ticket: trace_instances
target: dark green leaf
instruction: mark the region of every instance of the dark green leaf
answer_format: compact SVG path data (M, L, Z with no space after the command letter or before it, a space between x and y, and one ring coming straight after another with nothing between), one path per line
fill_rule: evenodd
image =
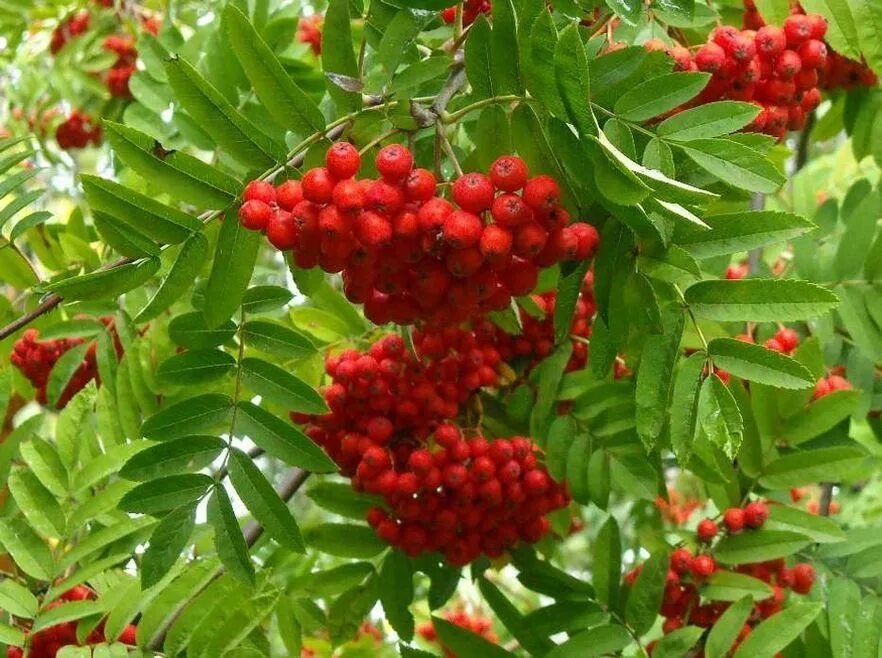
M759 480L763 485L770 488L784 489L802 486L818 481L838 481L847 477L868 458L862 449L845 446L795 451L778 458L766 466Z
M743 439L744 422L735 400L728 388L719 377L713 376L705 379L700 390L698 408L698 418L701 426L711 443L720 448L731 459L735 457Z
M46 387L46 394L47 400L51 406L55 407L74 375L80 368L84 360L86 353L89 348L88 342L73 347L63 354L52 367Z
M467 77L476 98L486 98L494 95L494 83L491 71L491 30L489 24L483 14L479 14L478 18L472 25L469 31L465 46L465 68Z
M232 317L241 304L253 271L262 237L260 233L245 229L233 214L229 214L223 223L218 241L211 272L205 290L205 305L203 311L208 326L214 328L221 325Z
M684 321L683 313L677 309L666 312L662 315L664 330L663 335L650 335L646 339L638 371L635 396L636 402L635 416L637 431L646 446L651 448L662 432L666 419L674 367L677 359Z
M142 558L140 573L142 590L149 588L160 582L170 571L188 544L195 524L196 507L192 504L188 504L174 510L161 520L151 535L149 545Z
M785 322L817 317L832 309L838 302L836 295L825 288L805 281L786 280L747 279L743 280L725 280L703 281L695 284L685 291L685 300L696 314L708 319L721 321Z
M248 548L243 535L228 495L223 487L219 486L215 488L207 506L207 518L214 531L214 542L218 555L226 568L234 576L247 584L253 584L255 579L254 567L248 552Z
M364 520L370 508L380 506L382 502L380 498L361 492L357 492L348 484L324 481L312 486L307 492L307 496L324 509L339 515L356 520Z
M571 121L582 135L597 133L597 122L590 108L590 82L587 58L577 25L572 23L562 31L554 52L554 71L557 82L557 87Z
M814 385L815 377L807 368L794 359L759 345L733 339L722 338L712 340L707 347L716 367L735 375L743 379L775 387L793 389L804 389Z
M720 601L738 601L745 596L750 596L755 600L762 600L770 597L773 593L772 587L763 581L744 574L726 571L718 571L709 577L700 590L701 595L709 600Z
M232 339L236 332L236 326L230 321L226 322L215 328L211 328L206 324L204 315L200 312L190 312L175 317L169 324L168 330L170 338L177 344L190 349L203 349L220 345Z
M548 653L545 658L589 658L617 654L632 642L631 636L624 627L616 624L605 624L578 633Z
M136 481L146 481L167 475L201 469L212 462L227 446L226 442L217 437L195 435L164 442L141 451L129 459L120 471L120 477Z
M285 370L266 361L251 357L242 360L240 364L242 381L251 389L272 402L285 406L289 409L306 413L320 414L327 412L328 408L320 394L301 380Z
M753 192L773 193L787 180L771 162L762 154L733 140L715 138L717 139L697 139L678 145L696 164L728 185Z
M673 450L680 460L688 461L692 453L692 445L696 435L698 405L700 389L706 364L705 356L697 352L681 363L679 370L676 377L672 396L670 426L670 438Z
M514 655L497 644L493 643L474 633L439 617L433 617L432 622L442 644L458 654L464 656L479 656L489 658L513 658Z
M666 551L653 553L644 563L639 575L630 590L625 609L625 619L637 634L641 635L647 632L652 626L655 620L662 602L669 565L669 556Z
M704 632L703 628L696 626L687 626L673 631L660 639L653 652L654 658L679 658L690 654L690 649L692 649L701 637Z
M159 260L154 258L147 258L139 261L60 280L50 284L45 288L50 292L57 294L68 301L89 301L109 299L115 299L127 292L142 285L152 277L159 269Z
M181 298L186 290L193 284L201 270L208 253L208 243L204 235L197 232L185 241L170 271L146 306L140 311L134 319L135 323L143 323L156 317Z
M165 440L182 437L191 434L198 434L201 430L210 429L227 420L232 410L233 402L229 396L221 394L204 394L175 403L162 409L145 420L141 428L143 436L160 440Z
M730 650L747 620L753 608L753 596L745 596L730 606L713 626L705 642L705 653L707 658L724 658L729 655Z
M599 601L611 607L616 607L621 579L621 558L622 548L618 525L614 517L609 516L601 528L592 548L593 563L593 584Z
M678 242L697 258L705 258L750 250L793 239L815 228L814 224L795 214L777 211L750 211L706 216L702 219L712 230L700 230L695 227L684 226L678 237Z
M771 655L787 647L817 616L824 605L819 602L805 602L792 604L767 619L758 625L739 646L733 658L752 658L759 655Z
M361 97L359 92L345 89L334 81L339 76L359 82L359 68L353 51L351 27L350 4L349 0L331 0L328 5L322 30L323 37L322 60L322 68L325 73L329 93L341 112L352 111L361 107Z
M158 368L156 373L159 378L169 384L192 385L214 380L230 372L236 365L235 359L227 353L217 349L207 349L205 350L188 350L172 356L161 363Z
M237 404L236 427L237 433L247 436L271 455L290 465L321 473L328 473L336 471L337 467L324 451L298 429L290 424L267 411L248 401L241 401Z
M724 537L715 547L714 556L718 561L724 564L742 564L766 561L786 557L795 553L810 544L810 539L802 534L784 531L760 529Z
M657 134L661 137L672 140L687 141L695 139L716 137L737 131L747 125L758 115L760 108L751 103L732 101L720 101L700 105L680 112L666 119L658 125Z
M201 474L181 474L167 476L140 484L125 495L120 502L120 508L131 513L154 514L163 512L193 503L203 497L214 481L211 477Z
M384 550L388 546L379 539L373 529L363 525L325 523L310 528L304 531L304 536L306 543L316 549L335 556L362 559L371 558Z
M305 335L279 323L260 320L253 320L245 323L242 328L242 335L246 343L268 353L287 358L303 358L317 353L317 348Z
M413 639L415 623L413 615L409 609L414 597L413 578L413 570L409 559L400 551L392 550L386 556L381 567L378 580L379 594L385 615L396 632L402 639L409 642Z
M247 314L258 313L274 310L287 304L293 298L293 294L286 288L280 286L266 285L250 287L243 296L242 307Z
M615 113L625 120L634 121L644 121L663 114L685 103L697 95L707 84L710 79L710 74L694 72L678 72L664 75L642 82L622 95L614 105Z

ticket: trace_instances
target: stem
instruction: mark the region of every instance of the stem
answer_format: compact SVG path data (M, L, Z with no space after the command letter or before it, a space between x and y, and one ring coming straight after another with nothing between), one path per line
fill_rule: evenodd
M823 482L821 485L821 495L819 503L819 514L825 517L830 515L830 506L832 499L833 483L829 482Z
M446 126L455 123L471 112L497 103L516 102L534 102L534 99L519 95L503 95L486 98L471 104L460 109L455 112L442 116L442 121Z

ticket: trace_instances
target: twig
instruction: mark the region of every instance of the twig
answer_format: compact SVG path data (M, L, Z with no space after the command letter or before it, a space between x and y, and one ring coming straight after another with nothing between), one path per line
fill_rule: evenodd
M819 503L819 516L829 516L830 512L830 507L832 499L833 483L827 482L821 483L821 495Z

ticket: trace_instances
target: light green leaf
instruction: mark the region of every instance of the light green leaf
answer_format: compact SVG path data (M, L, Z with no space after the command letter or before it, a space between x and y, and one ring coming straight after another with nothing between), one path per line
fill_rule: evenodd
M303 334L279 323L261 320L253 320L245 323L242 327L242 335L247 344L268 353L286 358L304 358L316 354L318 348Z
M222 350L214 349L207 349L203 350L188 350L172 356L161 363L157 369L156 374L158 378L166 383L188 386L210 381L222 377L233 370L236 364L235 358Z
M54 495L42 485L38 478L29 470L25 468L17 468L12 471L8 481L9 490L21 511L25 517L37 531L49 537L60 538L65 537L66 521L64 512L60 504Z
M16 564L24 573L38 580L49 580L53 572L53 557L48 547L32 528L21 519L13 518L0 519L0 543Z
M858 28L853 14L847 0L806 0L800 3L806 13L820 13L828 20L828 28L825 37L826 42L838 52L852 59L860 59L860 46L858 38Z
M713 626L705 642L705 650L706 658L726 658L729 654L731 648L742 628L746 622L753 608L753 596L745 596L730 606Z
M679 346L684 324L684 314L679 309L663 313L664 334L659 335L649 335L645 343L638 371L635 395L636 403L636 412L635 416L637 431L646 446L651 448L662 432L667 416L666 412L670 394L674 368L679 351Z
M13 615L26 619L32 619L36 616L39 605L37 598L28 589L11 578L7 578L0 583L0 608Z
M236 326L232 321L228 321L217 327L210 327L205 323L205 318L201 312L190 312L175 317L168 325L169 337L177 344L190 349L203 349L213 347L225 343L233 338L236 332Z
M194 282L200 272L208 253L208 243L203 233L196 233L185 241L170 271L145 307L140 311L134 319L136 323L143 323L156 317L181 298Z
M590 82L587 58L578 28L575 24L571 24L561 32L554 51L554 68L558 91L571 121L582 135L597 133L597 122L590 108Z
M792 604L770 617L758 625L740 645L733 658L754 658L758 656L771 656L775 653L787 647L817 616L823 607L821 602L806 602Z
M298 525L286 503L280 499L278 495L266 478L252 461L250 457L237 449L231 451L230 478L238 494L254 517L266 530L268 534L283 546L298 553L306 552Z
M37 617L31 630L32 633L36 633L42 630L67 622L79 620L94 615L101 615L104 611L101 605L98 601L71 601L57 607L43 611Z
M182 437L191 434L197 434L202 430L214 428L221 423L228 420L233 406L233 401L229 396L220 394L207 394L180 401L162 409L145 420L140 431L144 437L160 440L165 440Z
M703 628L696 626L687 626L678 629L662 637L659 641L653 653L653 658L679 658L690 654L690 648L694 647L704 632Z
M231 318L238 309L243 299L253 272L262 237L260 233L245 229L233 214L229 213L223 223L218 240L211 272L205 290L205 305L203 311L208 326L212 328L218 327Z
M377 555L388 546L379 539L373 529L363 525L323 523L304 530L304 538L307 544L316 549L334 556L361 559L366 559Z
M304 382L280 367L263 360L252 357L247 357L240 362L242 382L255 392L273 402L284 406L292 410L316 414L326 413L328 409L322 396Z
M721 601L738 601L745 596L750 596L755 600L762 600L770 597L773 593L772 587L763 581L744 574L727 571L718 571L711 575L700 589L700 594L708 600Z
M809 538L804 534L785 531L762 529L724 537L715 547L714 555L718 562L731 565L759 562L786 557L795 553L811 543Z
M361 109L361 95L357 91L345 88L337 83L338 78L361 85L358 63L354 54L349 0L330 0L323 25L322 69L325 74L328 91L341 113Z
M47 400L51 406L56 407L72 378L81 367L89 346L87 342L73 347L62 354L53 366L49 376L46 388L46 394Z
M711 76L705 73L691 72L677 72L663 75L644 81L623 94L614 105L615 114L628 121L644 121L663 114L685 103L697 95L707 84Z
M632 642L631 636L624 627L616 624L604 624L578 633L548 653L545 658L589 658L617 654Z
M697 352L681 363L674 385L671 404L670 433L671 445L678 458L687 462L692 453L692 445L696 435L699 394L706 363L705 355Z
M497 644L490 642L483 637L439 617L433 617L432 622L441 642L459 655L468 656L479 656L489 658L514 658L514 655ZM553 654L548 654L549 658Z
M726 184L738 188L755 192L773 193L787 180L764 155L731 139L711 138L713 139L697 139L678 145L694 162Z
M280 286L268 285L250 287L243 296L242 307L247 314L251 314L274 310L287 304L292 300L293 294L286 288Z
M60 280L46 286L47 290L60 296L67 301L87 301L115 299L135 288L139 287L149 280L158 271L160 263L158 259L149 258Z
M706 258L750 250L781 242L787 241L811 231L815 227L813 223L795 214L777 211L750 211L704 216L704 221L711 230L700 230L696 227L682 226L678 237L678 243L697 258Z
M253 584L255 580L254 567L249 555L246 543L228 495L222 486L217 486L209 500L207 511L208 521L214 531L214 542L218 555L225 566L234 577L247 584Z
M657 134L665 139L681 141L716 137L734 132L749 124L758 114L761 109L751 103L732 101L721 101L704 104L682 111L664 120L657 128Z
M149 545L142 558L140 572L141 588L146 590L160 582L172 568L189 543L195 524L196 505L186 504L171 512L161 520L154 530L150 537Z
M795 451L778 458L766 466L760 479L761 484L769 488L782 489L797 487L820 481L838 481L848 477L853 471L867 460L867 455L862 449L845 446Z
M769 509L769 517L765 525L768 529L787 530L798 532L807 536L817 543L834 543L846 540L846 534L834 520L804 511L788 505L771 505Z
M724 321L781 322L800 320L820 316L835 307L838 302L836 295L825 288L805 281L787 280L747 279L743 280L713 280L696 283L685 291L685 300L696 314L711 320Z
M809 370L795 359L755 344L728 338L713 339L708 346L708 350L716 366L743 379L780 388L795 389L805 389L814 385L815 378Z
M698 418L701 426L711 443L722 449L725 454L731 459L735 457L742 442L744 427L744 422L734 397L725 384L717 376L712 376L705 379L700 390L698 408Z
M120 502L120 508L130 513L151 514L160 513L195 502L203 497L215 481L209 476L201 474L180 474L167 476L140 484L125 495Z

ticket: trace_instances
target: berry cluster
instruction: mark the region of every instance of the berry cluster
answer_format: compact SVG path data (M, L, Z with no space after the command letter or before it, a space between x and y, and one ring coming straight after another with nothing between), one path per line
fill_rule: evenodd
M309 44L312 51L316 56L321 55L322 43L322 33L321 29L324 21L324 16L319 14L315 14L311 16L300 18L298 23L297 34L297 39L300 43Z
M463 610L454 610L444 613L444 619L479 636L492 643L498 643L498 638L492 629L492 619L481 615L472 615ZM433 622L427 621L419 624L416 629L417 634L426 641L434 643L439 641ZM442 648L445 658L457 658L457 654L442 644Z
M65 338L42 341L38 340L39 330L29 328L14 345L10 359L11 363L19 369L36 390L36 400L41 404L47 404L47 386L50 374L55 364L62 355L72 348L85 342L83 338ZM96 356L96 344L92 343L81 364L72 377L59 398L57 405L59 409L65 407L72 397L94 379L98 380L98 372ZM123 352L111 318L103 318L102 322L110 329L118 356Z
M327 272L342 272L345 294L351 302L364 304L365 315L376 324L408 324L421 320L438 325L458 324L486 312L507 308L513 297L527 294L536 286L539 270L567 259L588 259L597 247L597 233L588 223L569 224L569 214L559 204L560 191L555 180L543 174L530 178L524 161L515 156L503 156L493 163L489 176L474 172L459 177L452 185L452 203L436 194L436 178L426 169L414 169L412 152L398 144L382 147L375 160L381 179L355 179L362 159L353 145L339 141L328 150L325 167L310 169L300 181L287 181L275 188L265 181L252 181L245 189L238 218L247 229L264 231L272 245L281 250L292 250L295 264L306 269L319 266Z
M94 122L92 118L78 110L73 110L67 118L56 128L55 137L60 148L64 150L79 149L87 147L90 143L97 147L101 142L102 136L101 126Z
M695 625L704 628L712 627L729 606L729 601L700 601L700 588L707 579L720 570L712 554L712 544L721 532L715 520L705 518L697 525L696 538L702 548L697 555L683 546L672 551L660 613L665 619L662 629L666 635L686 625ZM786 589L802 595L809 593L815 581L815 570L810 564L801 563L789 568L784 559L735 566L734 571L762 580L772 588L772 595L756 602L752 612L733 646L732 651L751 633L756 624L780 611L784 606ZM761 528L768 518L768 508L764 502L750 502L744 508L731 508L725 511L721 522L729 535ZM631 586L642 570L639 566L625 575L625 583ZM651 656L655 643L647 647Z
M655 503L663 519L675 525L680 526L686 524L696 510L704 507L704 503L700 500L690 496L683 496L676 489L668 488L668 501L660 496L656 498Z
M77 621L71 621L46 628L32 635L30 639L28 657L33 658L54 658L63 647L72 646L91 646L108 642L104 632L104 625L103 621L89 634L84 643L80 643L77 638ZM92 600L96 598L93 591L83 585L75 587L61 595L59 599L49 604L46 609L53 609L59 607L68 602L75 601ZM116 641L127 645L136 646L136 626L128 625ZM6 653L7 658L23 658L24 652L23 648L9 646Z
M493 334L495 344L501 355L503 361L510 362L519 358L526 359L528 371L551 353L555 346L554 322L553 318L556 302L556 291L550 291L539 295L532 296L533 303L542 316L538 317L521 307L519 311L522 327L521 333L516 335L509 334L490 322L480 323L476 330L481 336ZM566 367L567 372L584 369L588 359L588 346L582 339L590 338L592 318L597 310L593 292L593 273L589 271L586 275L571 323L570 335L572 339L573 351ZM586 224L592 232L592 240L596 240L596 232Z
M122 98L130 98L129 80L136 70L137 50L131 37L123 35L114 34L107 37L103 44L104 49L117 55L117 60L106 73L105 81L112 96Z
M820 82L820 87L827 90L842 89L849 90L856 86L875 86L878 81L878 77L864 62L850 59L836 52L827 43L827 58L826 65L819 70ZM745 0L744 26L748 29L759 30L766 25L755 4L754 0ZM792 3L791 10L791 15L805 15L804 9L797 3Z
M385 541L413 556L430 551L442 552L450 564L465 565L483 553L495 558L519 541L536 542L550 529L546 514L569 503L565 490L551 479L536 457L536 447L528 437L488 440L474 432L467 439L454 421L473 393L483 386L493 386L498 380L499 353L491 344L481 344L475 333L454 327L441 330L413 332L416 357L406 350L402 338L392 334L375 343L366 353L351 350L326 358L326 370L334 382L323 392L331 413L317 417L292 416L295 421L308 421L307 435L325 449L356 488L382 497L387 508L372 508L367 521Z
M55 28L51 34L50 47L50 52L54 55L58 53L72 39L86 32L89 28L91 20L91 16L88 11L84 11L70 15Z
M800 338L798 333L792 329L783 327L775 333L773 337L765 341L763 344L767 349L787 355L792 355L800 343ZM743 342L752 343L756 342L753 335L749 333L736 335L736 339Z
M462 16L463 27L466 27L472 24L480 14L490 14L492 6L489 0L464 0L462 7L463 18ZM441 11L441 17L444 22L451 25L455 22L457 6L450 6Z
M836 391L843 390L852 390L853 386L847 379L840 375L832 374L828 376L820 378L816 383L812 398L814 401Z

